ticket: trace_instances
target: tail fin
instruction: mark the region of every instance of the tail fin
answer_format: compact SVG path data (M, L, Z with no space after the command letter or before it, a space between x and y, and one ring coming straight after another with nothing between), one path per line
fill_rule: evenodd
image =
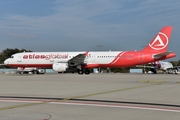
M161 30L153 39L149 44L149 45L145 47L142 51L144 52L148 52L161 53L166 52L168 46L169 40L170 42L170 37L172 30L172 26L166 26L161 29Z

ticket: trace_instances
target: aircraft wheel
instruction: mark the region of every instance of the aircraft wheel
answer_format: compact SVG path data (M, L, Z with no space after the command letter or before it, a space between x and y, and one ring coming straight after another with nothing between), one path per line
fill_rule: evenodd
M86 75L89 75L90 74L90 70L88 69L86 69L85 72Z
M176 69L172 72L175 74L177 74L177 69Z
M83 70L78 70L78 74L82 75L83 74L84 74Z
M173 73L171 69L169 69L168 72L170 74L172 74Z
M19 73L22 75L25 73L22 71Z

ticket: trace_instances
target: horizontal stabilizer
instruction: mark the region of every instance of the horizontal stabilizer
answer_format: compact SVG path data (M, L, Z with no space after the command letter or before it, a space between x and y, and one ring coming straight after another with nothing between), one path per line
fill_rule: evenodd
M153 58L157 59L168 55L174 52L168 51L170 52L166 52L158 54L153 55Z

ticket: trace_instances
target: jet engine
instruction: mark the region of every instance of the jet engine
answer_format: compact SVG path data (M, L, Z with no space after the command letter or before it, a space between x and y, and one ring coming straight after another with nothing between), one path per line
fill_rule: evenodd
M52 67L54 71L61 72L62 72L66 71L68 67L67 63L54 63Z

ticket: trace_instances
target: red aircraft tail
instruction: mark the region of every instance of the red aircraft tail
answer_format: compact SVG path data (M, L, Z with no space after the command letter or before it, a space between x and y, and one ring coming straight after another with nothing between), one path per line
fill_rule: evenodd
M170 37L172 30L172 26L166 26L164 27L163 27L161 31L157 34L149 44L149 45L145 47L142 51L144 52L157 53L165 53L167 49L169 41L170 41Z

